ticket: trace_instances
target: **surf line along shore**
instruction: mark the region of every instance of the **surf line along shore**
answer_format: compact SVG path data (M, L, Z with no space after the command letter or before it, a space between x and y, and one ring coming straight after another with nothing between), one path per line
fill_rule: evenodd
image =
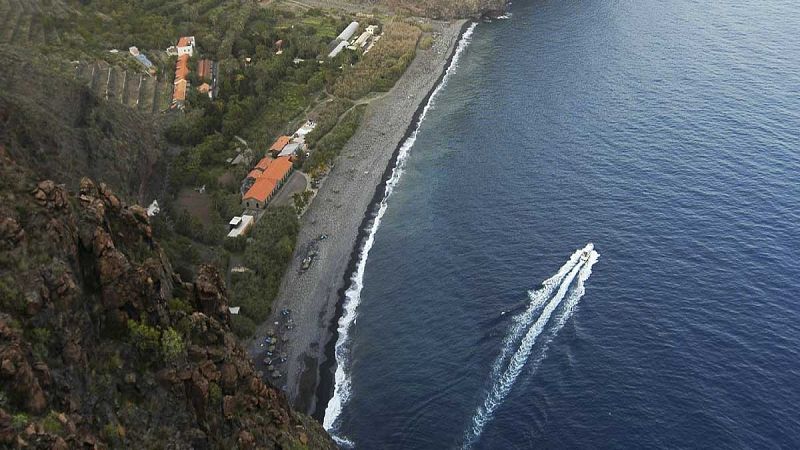
M418 117L449 65L461 36L470 24L464 20L452 22L432 22L436 36L430 50L417 49L416 56L394 87L385 95L370 103L359 128L337 157L331 171L322 184L312 204L303 216L296 248L272 308L272 316L257 328L256 335L248 344L248 350L256 366L262 370L265 348L261 345L268 330L273 329L287 339L281 350L288 358L281 368L282 378L269 380L283 389L295 409L320 416L333 389L331 368L335 365L333 352L338 318L337 310L344 295L373 206L382 199L384 184L390 175L400 145L415 128ZM316 247L317 254L308 270L301 272L301 265L311 244ZM280 314L283 309L292 310L293 326L290 331L274 322L285 323ZM322 394L322 405L317 405L317 392ZM326 376L320 376L321 371L327 371ZM318 239L322 235L328 236L323 240Z

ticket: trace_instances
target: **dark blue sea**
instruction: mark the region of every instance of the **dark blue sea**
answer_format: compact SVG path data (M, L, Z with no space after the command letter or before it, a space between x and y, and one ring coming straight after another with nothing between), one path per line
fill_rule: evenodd
M509 18L478 24L402 159L402 165L349 296L349 320L340 351L342 366L336 398L341 413L327 424L342 443L359 449L698 448L800 448L800 3L793 1L517 0Z

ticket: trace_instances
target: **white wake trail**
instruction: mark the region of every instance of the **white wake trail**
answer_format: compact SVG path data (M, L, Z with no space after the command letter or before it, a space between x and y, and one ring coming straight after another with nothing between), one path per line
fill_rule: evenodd
M542 286L537 290L531 290L528 294L530 302L526 310L514 317L511 328L504 339L500 354L494 363L492 368L491 379L495 379L499 377L505 363L525 331L530 325L534 317L534 313L538 311L551 296L556 289L561 283L564 278L577 263L583 251L591 252L594 246L590 243L582 249L576 250L554 276L542 282Z
M555 324L550 330L548 334L543 338L542 343L541 350L531 362L530 376L534 374L543 360L546 356L549 346L571 317L580 300L585 293L585 282L592 273L592 266L596 263L599 258L599 253L593 251L585 265L580 271L574 287L567 298L564 302L564 307L560 314L554 320Z
M367 237L360 251L355 270L351 277L351 284L345 293L342 316L338 322L338 337L335 347L336 370L334 376L335 383L333 396L329 401L325 411L323 426L340 446L354 448L354 443L345 437L334 433L338 418L351 395L351 380L349 374L349 366L351 359L349 331L357 316L357 309L361 301L361 294L368 255L374 243L375 236L388 207L388 200L402 176L407 158L414 144L421 125L429 111L433 107L435 99L456 69L462 54L468 46L477 23L472 23L462 36L444 76L429 98L419 117L416 128L400 147L395 166L390 177L386 182L384 194L375 217L369 227Z
M589 247L590 254L588 259L585 263L581 262L573 266L560 285L554 297L548 302L535 322L527 331L518 348L511 358L505 371L502 375L496 376L493 369L493 384L482 406L478 408L472 420L471 426L466 432L462 448L467 449L472 447L477 441L486 425L493 417L496 410L502 403L512 388L528 360L534 345L553 313L560 305L576 276L579 276L576 285L567 300L565 309L559 317L544 345L548 345L570 317L577 303L585 291L584 283L591 273L591 266L596 262L599 255ZM534 371L544 356L544 350L535 362Z

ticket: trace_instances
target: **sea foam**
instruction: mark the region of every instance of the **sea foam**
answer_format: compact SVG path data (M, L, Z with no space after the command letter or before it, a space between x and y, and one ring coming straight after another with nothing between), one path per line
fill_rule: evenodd
M472 23L464 32L442 79L430 96L418 119L415 129L402 144L399 150L395 166L390 177L386 182L384 194L374 219L369 226L367 237L359 253L355 270L351 277L351 283L345 293L342 315L338 322L338 337L335 347L336 369L334 377L335 384L333 395L326 408L323 423L324 428L330 433L338 444L344 447L354 447L354 443L345 437L336 433L337 421L352 394L350 373L351 349L350 330L357 318L357 309L361 301L361 294L368 255L374 243L377 231L388 207L388 200L402 176L406 160L415 142L420 128L428 112L433 108L435 99L457 67L459 59L471 40L476 24Z

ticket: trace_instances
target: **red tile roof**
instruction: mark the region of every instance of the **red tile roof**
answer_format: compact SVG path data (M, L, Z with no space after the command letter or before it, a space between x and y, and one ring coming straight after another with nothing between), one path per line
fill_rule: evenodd
M278 152L282 151L285 146L290 142L290 136L280 136L270 148L269 151L272 152Z
M267 157L263 158L258 162L254 168L259 170L263 172L265 170L269 167L273 160L270 158Z
M181 47L185 47L190 45L190 38L185 36L179 38L178 44L177 46Z
M186 78L189 72L189 55L184 54L184 55L179 56L176 65L175 77L175 81L181 80Z
M266 202L272 195L280 182L292 171L292 164L287 157L275 159L244 195L242 199L253 199L262 202Z
M178 101L184 101L186 98L186 92L187 84L186 80L180 80L175 83L173 94L173 100Z

